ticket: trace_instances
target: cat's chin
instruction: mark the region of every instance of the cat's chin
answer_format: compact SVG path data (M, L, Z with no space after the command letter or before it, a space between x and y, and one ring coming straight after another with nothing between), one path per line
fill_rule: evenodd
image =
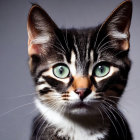
M75 108L70 111L68 112L72 115L77 116L83 116L87 115L92 114L90 110L86 108Z
M81 102L74 103L69 106L67 112L66 110L66 114L69 113L67 114L79 116L80 114L80 116L91 115L89 114L94 115L96 115L98 113L97 108L98 103L93 102L89 103L80 101Z
M65 117L74 122L78 124L83 126L84 127L92 127L93 129L94 125L96 127L100 126L100 122L102 122L102 118L100 113L98 109L99 103L100 102L96 103L94 101L89 103L90 102L84 102L80 101L82 102L73 103L69 109L64 113Z

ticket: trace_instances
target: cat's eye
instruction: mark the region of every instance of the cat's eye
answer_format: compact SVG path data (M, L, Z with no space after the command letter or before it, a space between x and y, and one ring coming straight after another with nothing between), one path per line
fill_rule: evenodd
M59 65L58 65L53 68L53 72L55 76L61 79L67 78L68 77L70 72L68 67L65 65L61 65L63 64Z
M107 65L99 65L95 68L94 73L94 75L97 77L102 77L106 76L109 72L110 71L110 67Z

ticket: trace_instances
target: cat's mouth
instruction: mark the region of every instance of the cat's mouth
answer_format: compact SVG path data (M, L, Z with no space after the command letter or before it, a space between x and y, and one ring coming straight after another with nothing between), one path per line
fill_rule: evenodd
M79 102L77 103L73 103L75 104L71 105L72 109L78 108L76 109L80 108L78 109L83 108L90 108L90 106L83 102Z
M89 110L93 109L93 105L94 106L98 103L96 102L91 101L93 102L88 102L80 101L78 102L73 103L70 105L70 109L85 109Z
M67 112L72 115L85 115L83 116L93 114L91 115L95 114L94 115L99 111L95 111L97 110L97 106L99 105L99 101L98 103L93 101L91 102L77 101L79 102L71 103L71 104L66 107L68 107L66 112Z

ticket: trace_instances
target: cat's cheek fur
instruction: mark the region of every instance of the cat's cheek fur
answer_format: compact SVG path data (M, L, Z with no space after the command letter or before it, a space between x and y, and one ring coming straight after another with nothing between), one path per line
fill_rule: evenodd
M41 112L42 113L45 120L49 121L49 123L50 123L56 127L56 131L60 130L58 134L61 137L67 137L67 136L71 139L78 140L82 140L84 138L86 140L97 140L102 139L106 136L108 131L107 129L102 132L95 132L89 129L89 130L82 127L76 124L72 121L71 121L58 112L55 111L46 106L45 106L37 99L36 98L35 103L37 107Z

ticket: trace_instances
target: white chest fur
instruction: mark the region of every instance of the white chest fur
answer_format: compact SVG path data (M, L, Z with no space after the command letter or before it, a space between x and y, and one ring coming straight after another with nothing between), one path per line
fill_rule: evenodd
M89 130L82 128L84 127L79 126L73 122L69 120L62 115L56 112L45 106L37 99L35 101L37 107L43 115L45 120L46 119L50 124L51 124L55 126L59 131L59 129L61 130L58 135L61 136L69 136L70 138L70 140L97 140L101 138L105 138L103 137L107 134L106 133L105 131L101 133L100 132L96 132L95 134L94 130Z

